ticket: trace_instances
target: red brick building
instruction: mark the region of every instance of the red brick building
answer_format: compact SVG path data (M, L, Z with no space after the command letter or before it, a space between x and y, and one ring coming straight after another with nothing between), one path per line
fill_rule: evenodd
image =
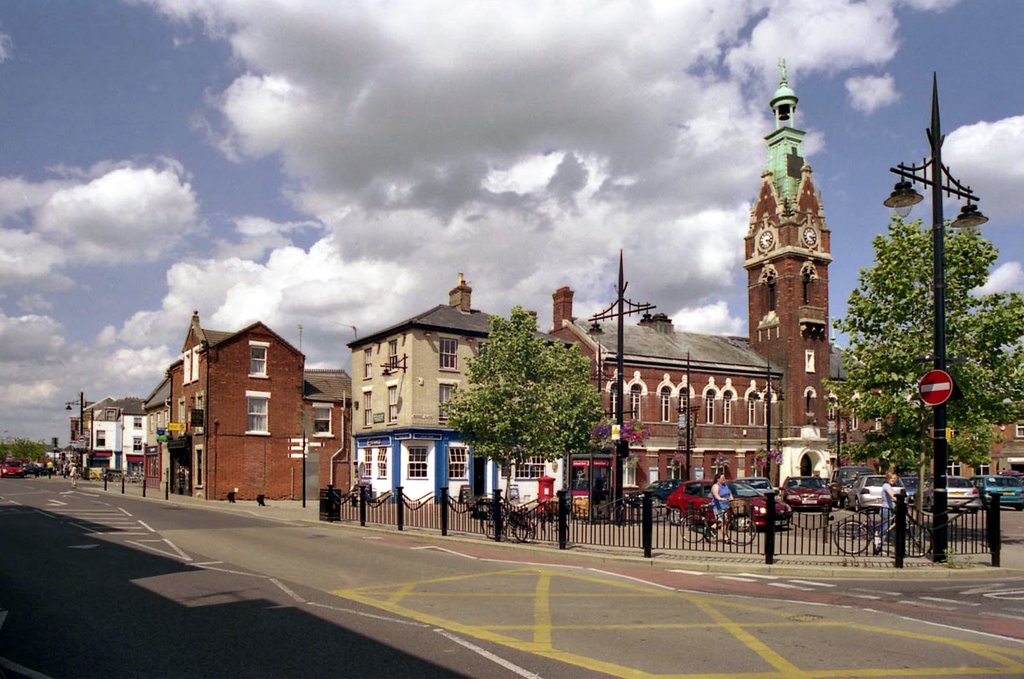
M768 156L744 241L744 267L747 272L749 329L747 337L725 337L678 331L664 314L646 315L638 323L628 320L623 330L623 407L627 419L638 418L652 435L642 444L634 444L624 471L623 486L644 486L660 478L686 476L708 478L718 468L732 477L764 475L764 450L778 450L782 459L773 468L776 483L790 475L830 474L834 457L828 441L828 399L823 387L832 363L828 338L828 267L831 261L830 234L810 166L803 161L803 131L792 126L798 97L787 84L784 70L779 88L770 102L777 128L765 137ZM563 287L553 294L553 334L578 343L592 361L595 383L605 396L606 412L615 413L618 330L616 322L595 323L573 318L573 291Z
M304 371L304 355L260 321L233 333L203 329L195 311L182 347L182 358L170 366L170 419L163 463L164 480L174 492L223 501L232 492L237 499L299 499L302 495L302 441L310 444L306 467L306 496L315 497L318 487L331 479L333 461L336 475L347 475L350 426L343 407L350 396L350 380L344 371Z

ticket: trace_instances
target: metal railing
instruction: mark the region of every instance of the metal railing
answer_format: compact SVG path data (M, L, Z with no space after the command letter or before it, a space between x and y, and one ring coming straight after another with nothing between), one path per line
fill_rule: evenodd
M590 505L559 490L556 498L519 504L504 499L499 489L492 494L463 499L452 498L445 488L414 500L404 496L402 486L375 497L363 486L345 494L329 486L320 492L320 519L440 532L475 535L496 541L534 542L563 548L590 547L642 552L648 558L656 552L678 556L714 554L762 558L769 565L778 557L819 559L840 565L866 558L892 559L901 568L907 559L930 559L934 516L915 513L899 495L894 515L886 521L880 511L796 513L791 518L775 516L774 493L766 494L763 513L755 512L750 505L734 504L727 515L727 529L720 529L708 505L696 506L683 513L658 501L648 492L628 496L619 501ZM991 494L990 509L947 513L948 549L959 555L992 554L992 566L998 566L1001 546L998 493Z

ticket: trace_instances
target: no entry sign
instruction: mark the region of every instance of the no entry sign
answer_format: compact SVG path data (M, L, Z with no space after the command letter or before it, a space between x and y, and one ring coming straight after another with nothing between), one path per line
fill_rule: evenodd
M946 402L952 394L954 386L952 377L944 370L935 369L930 371L920 378L918 386L919 395L926 404L932 406L939 405Z

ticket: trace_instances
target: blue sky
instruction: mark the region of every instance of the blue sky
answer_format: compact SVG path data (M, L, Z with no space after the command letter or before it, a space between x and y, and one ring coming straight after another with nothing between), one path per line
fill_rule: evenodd
M184 0L96 2L38 0L0 4L0 428L6 436L67 439L66 400L148 394L179 351L193 308L209 329L234 330L260 319L297 346L301 339L309 367L347 367L351 325L366 333L445 301L461 271L473 287L473 307L504 315L516 303L538 311L542 329L550 325L551 293L563 284L575 288L578 317L603 309L611 298L619 249L624 249L631 298L655 304L681 328L700 332L745 334L746 298L741 245L765 156L763 137L773 128L768 101L778 85L778 58L786 57L790 83L800 97L796 125L808 132L806 149L832 232L831 317L841 316L860 269L872 265L871 238L884 231L890 214L881 204L895 180L887 168L926 157L932 72L938 73L947 166L978 193L990 222L983 231L1002 251L988 289L1024 291L1024 51L1019 36L1024 4L1013 0L840 0L474 3L422 0L379 2Z

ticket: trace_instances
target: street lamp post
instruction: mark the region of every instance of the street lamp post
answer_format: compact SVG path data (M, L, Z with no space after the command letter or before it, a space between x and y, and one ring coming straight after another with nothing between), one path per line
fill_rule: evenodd
M937 76L933 74L931 126L926 132L930 145L931 158L923 161L921 165L907 165L902 163L889 170L900 178L891 195L883 203L905 217L912 207L924 199L911 185L917 183L931 188L932 210L934 314L933 359L935 369L945 371L947 365L946 346L944 227L942 200L944 194L967 200L960 214L951 226L961 228L978 226L988 221L975 204L980 200L969 188L953 177L941 159L942 136L940 126L937 87ZM933 466L934 485L933 506L933 561L945 561L948 543L948 525L947 478L948 451L946 438L947 420L946 406L944 402L934 406L933 447Z
M79 409L78 430L77 434L82 446L79 455L79 464L80 468L84 466L84 460L85 452L88 448L87 442L91 443L91 430L88 440L85 435L84 414L84 404L85 406L84 392L80 392L78 403ZM75 401L66 402L66 410L71 411Z
M628 285L624 280L623 257L622 250L620 250L620 258L616 300L607 309L594 315L589 319L593 323L612 318L617 318L616 381L616 420L620 433L620 439L616 442L615 473L613 496L614 506L620 509L623 486L622 477L624 460L629 454L629 443L621 437L624 421L623 399L624 363L624 316L649 311L655 305L635 303L625 298L625 292ZM639 413L633 413L634 418L639 418Z

